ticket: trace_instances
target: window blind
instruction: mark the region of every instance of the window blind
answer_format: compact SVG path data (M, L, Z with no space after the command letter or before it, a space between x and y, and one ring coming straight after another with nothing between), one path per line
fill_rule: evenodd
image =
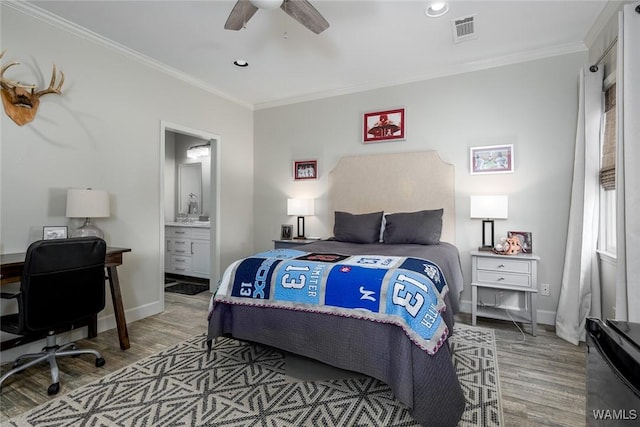
M600 184L604 190L615 190L616 138L616 84L612 84L605 92L604 134L603 135L601 166L599 174Z

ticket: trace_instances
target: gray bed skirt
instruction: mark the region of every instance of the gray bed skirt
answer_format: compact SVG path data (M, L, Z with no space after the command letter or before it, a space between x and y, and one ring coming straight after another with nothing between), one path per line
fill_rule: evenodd
M262 308L217 302L209 321L208 338L210 344L217 336L230 335L234 338L256 342L308 357L339 368L355 371L374 377L389 385L396 398L408 407L413 418L424 426L456 426L464 411L465 399L456 375L447 341L434 355L430 355L412 343L401 328L393 325L344 317L274 308Z

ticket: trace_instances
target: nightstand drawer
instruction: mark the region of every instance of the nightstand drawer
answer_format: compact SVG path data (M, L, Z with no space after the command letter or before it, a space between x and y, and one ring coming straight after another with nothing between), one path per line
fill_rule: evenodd
M531 262L528 260L524 260L508 259L506 255L504 259L498 258L479 257L477 261L477 268L480 270L489 270L510 272L527 274L531 274Z
M531 287L531 276L522 274L513 274L505 272L478 270L477 273L477 282L500 285L512 285L526 287Z

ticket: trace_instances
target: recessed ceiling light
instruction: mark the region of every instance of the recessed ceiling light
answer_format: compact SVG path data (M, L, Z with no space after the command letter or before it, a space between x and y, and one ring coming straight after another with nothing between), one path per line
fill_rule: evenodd
M242 67L247 67L249 65L247 61L243 60L236 60L233 62L235 66Z
M449 8L447 2L430 2L425 12L428 17L437 17L442 16L448 12Z

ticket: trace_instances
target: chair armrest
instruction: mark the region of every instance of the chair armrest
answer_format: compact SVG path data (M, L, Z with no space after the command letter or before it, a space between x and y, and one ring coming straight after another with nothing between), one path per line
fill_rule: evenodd
M20 292L15 293L1 292L0 293L0 298L5 299L12 299L17 298L20 294Z
M20 282L13 282L3 285L2 285L0 293L0 298L5 299L13 299L18 297L21 293Z

